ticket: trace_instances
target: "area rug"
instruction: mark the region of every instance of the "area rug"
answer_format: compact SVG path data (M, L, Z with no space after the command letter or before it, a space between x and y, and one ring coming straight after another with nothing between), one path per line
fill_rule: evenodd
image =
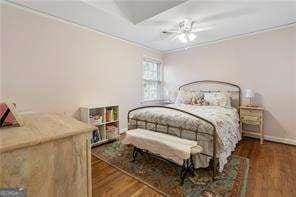
M180 173L181 167L171 162L147 155L140 155L139 153L135 162L131 162L132 158L132 147L123 144L119 141L111 143L107 144L92 149L92 154L96 157L104 161L114 167L129 175L146 184L150 187L159 192L165 196L204 196L208 197L213 196L217 197L220 196L245 196L246 191L249 166L249 160L246 158L234 155L230 157L228 162L225 166L223 172L218 174L213 182L211 178L211 171L208 169L197 169L195 177L186 178L182 187L180 184Z

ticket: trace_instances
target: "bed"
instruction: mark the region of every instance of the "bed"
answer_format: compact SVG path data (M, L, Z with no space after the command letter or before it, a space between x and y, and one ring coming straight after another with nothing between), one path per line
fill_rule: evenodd
M176 136L183 138L197 141L199 145L203 147L203 152L193 158L195 168L208 167L211 159L212 161L213 176L215 175L217 165L220 172L222 171L224 166L227 162L227 159L235 148L237 143L241 140L241 133L239 127L239 117L238 110L241 100L240 95L241 91L240 87L234 84L225 82L205 80L207 81L197 81L186 84L179 87L179 91L195 92L209 95L211 94L220 93L227 94L231 100L228 106L210 105L194 105L186 103L178 103L161 106L143 106L130 110L128 114L128 125L129 129L139 128L143 128Z

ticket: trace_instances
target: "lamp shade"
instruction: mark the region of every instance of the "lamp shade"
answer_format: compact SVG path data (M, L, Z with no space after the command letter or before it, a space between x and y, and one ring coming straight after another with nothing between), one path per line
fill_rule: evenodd
M253 91L254 90L249 89L245 89L245 92L244 97L247 98L253 98L255 95Z

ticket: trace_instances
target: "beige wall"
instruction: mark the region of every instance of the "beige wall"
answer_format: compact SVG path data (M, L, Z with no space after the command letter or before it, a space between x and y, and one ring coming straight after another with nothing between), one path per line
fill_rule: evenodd
M86 104L103 105L119 104L120 108L121 128L126 128L126 112L140 100L141 94L141 61L142 55L158 58L161 58L161 54L151 51L145 49L129 43L104 36L90 30L86 29L48 17L34 13L5 4L2 7L2 43L1 47L2 51L3 79L3 96L11 98L16 102L19 109L37 112L43 111L76 113L79 107Z
M173 88L182 83L206 79L227 81L239 84L243 89L250 88L256 92L256 100L258 104L263 104L266 109L264 127L266 134L275 139L282 138L296 144L296 71L296 26L294 26L240 38L229 40L214 44L192 48L186 51L178 52L164 56L165 69L164 74L166 85Z

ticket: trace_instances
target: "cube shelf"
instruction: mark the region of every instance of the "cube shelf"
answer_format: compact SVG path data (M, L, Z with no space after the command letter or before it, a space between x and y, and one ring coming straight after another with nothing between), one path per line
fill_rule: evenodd
M92 147L106 143L112 141L117 140L119 136L119 108L118 104L113 106L95 107L81 107L80 109L80 113L81 121L91 124L95 126L96 126L97 130L93 131L91 135L91 141Z

